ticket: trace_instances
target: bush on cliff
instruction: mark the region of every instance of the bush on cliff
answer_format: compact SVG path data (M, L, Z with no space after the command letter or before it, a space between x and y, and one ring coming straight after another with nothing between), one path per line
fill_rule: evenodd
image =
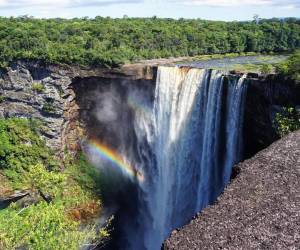
M53 152L47 147L45 143L38 134L38 122L33 120L13 118L14 119L0 119L0 168L11 181L15 188L18 188L21 182L22 174L26 172L31 165L35 165L38 163L44 164L49 170L58 169L58 163L53 156Z
M69 218L65 214L65 208L63 204L55 203L47 204L44 200L36 205L23 208L18 208L13 206L7 209L0 211L0 249L28 249L51 250L55 250L60 249L64 250L72 249L77 250L81 244L95 237L93 230L78 230L79 223Z
M300 112L295 109L296 108L288 107L290 108L285 108L280 112L277 113L275 119L275 125L277 129L277 131L280 137L282 137L288 134L289 133L297 130L300 129Z
M263 74L270 74L273 70L273 66L269 64L263 64L260 68L260 72Z

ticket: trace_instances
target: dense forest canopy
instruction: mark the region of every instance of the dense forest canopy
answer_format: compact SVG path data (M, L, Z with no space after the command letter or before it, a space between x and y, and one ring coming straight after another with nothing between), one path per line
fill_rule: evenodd
M25 16L17 18L0 18L0 61L2 66L13 60L20 59L38 59L50 63L63 63L96 66L113 66L134 60L176 56L191 56L207 54L238 52L279 52L290 51L300 47L300 20L295 18L261 20L258 24L256 21L240 22L207 21L198 19L160 19L155 17L151 18L127 18L117 19L98 17L91 19L86 18L64 19L36 19Z

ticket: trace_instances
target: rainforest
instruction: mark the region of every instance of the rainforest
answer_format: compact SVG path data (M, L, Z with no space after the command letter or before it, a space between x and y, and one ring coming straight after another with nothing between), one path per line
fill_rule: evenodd
M260 20L259 24L255 21L231 22L181 19L139 18L126 18L114 19L107 17L97 17L93 19L85 18L77 18L68 20L62 19L36 19L26 16L16 18L0 18L0 60L2 64L18 59L34 59L52 63L64 63L68 64L115 66L127 62L143 59L166 57L193 56L197 55L252 52L289 52L300 47L300 21L296 18Z

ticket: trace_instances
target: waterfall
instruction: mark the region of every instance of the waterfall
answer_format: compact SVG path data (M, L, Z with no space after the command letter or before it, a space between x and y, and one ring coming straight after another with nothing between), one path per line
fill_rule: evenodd
M160 249L162 242L174 228L182 226L190 220L193 215L209 204L216 200L230 179L232 166L241 160L242 154L242 137L243 115L246 84L244 84L244 77L232 76L225 79L222 72L215 70L173 67L158 67L155 95L152 114L146 123L143 115L136 116L136 125L137 135L145 133L148 135L140 137L146 139L152 153L152 161L148 160L146 164L142 164L143 171L147 177L145 183L141 184L143 208L148 211L140 213L140 227L136 233L135 242L131 243L131 249L144 249L155 250ZM142 245L137 238L143 238ZM149 136L149 131L153 132ZM146 158L151 160L151 156Z
M121 237L118 241L120 249L137 250L158 250L165 239L173 229L183 226L199 211L216 200L230 179L233 165L242 159L243 147L242 136L244 103L247 84L244 77L226 75L222 71L182 67L169 67L163 66L158 68L157 79L153 98L145 98L145 93L139 89L129 89L126 103L134 117L130 129L134 130L135 142L133 146L127 140L119 140L121 145L117 151L122 155L116 155L116 151L104 150L111 159L132 179L136 175L137 194L128 194L128 197L138 196L128 200L136 201L129 213L123 212L119 219ZM123 132L124 110L120 105L113 110L121 110L115 133L119 134ZM120 100L118 104L124 106ZM108 123L110 130L112 125Z

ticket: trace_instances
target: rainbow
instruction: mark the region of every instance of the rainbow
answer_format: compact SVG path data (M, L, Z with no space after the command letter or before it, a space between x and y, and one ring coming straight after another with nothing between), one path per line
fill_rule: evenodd
M103 158L114 164L114 166L118 167L122 172L134 179L136 179L140 182L144 182L144 178L142 174L134 169L134 168L124 161L122 157L115 151L106 146L106 145L95 140L90 140L89 139L88 144L93 151L94 152L102 158Z

